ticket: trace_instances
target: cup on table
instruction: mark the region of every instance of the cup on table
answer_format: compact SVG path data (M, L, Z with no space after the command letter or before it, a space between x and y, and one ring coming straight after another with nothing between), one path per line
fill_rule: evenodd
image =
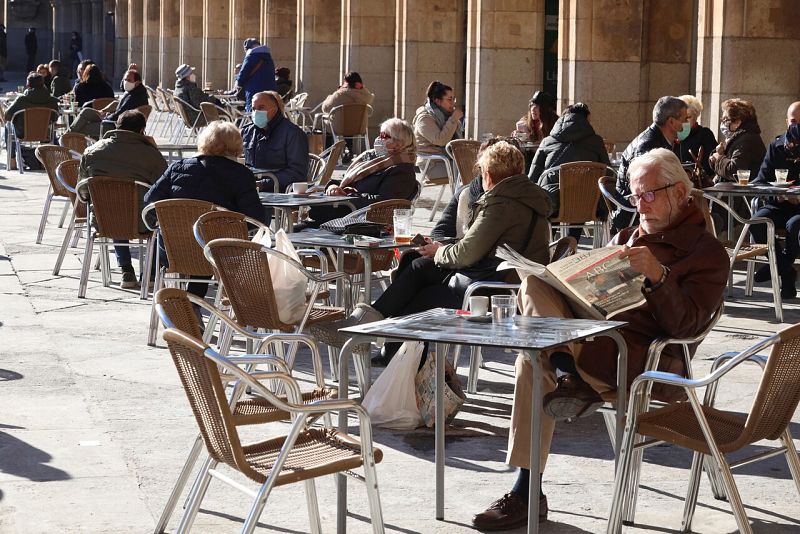
M510 295L495 295L491 297L492 318L493 324L506 325L513 325L517 310L516 300L514 296Z
M782 183L787 181L788 177L788 169L775 169L776 182L778 183Z
M483 317L487 314L489 307L489 297L483 296L471 296L469 300L469 304L471 315L475 316L479 316Z
M303 194L307 192L309 185L308 183L302 182L294 182L296 183L292 183L292 192L295 194Z
M749 170L737 170L737 172L738 184L741 185L745 186L749 184L750 172Z
M17 92L19 93L23 93L25 89L25 86L17 86Z
M393 212L393 227L395 244L409 244L412 238L413 218L413 209L398 209Z

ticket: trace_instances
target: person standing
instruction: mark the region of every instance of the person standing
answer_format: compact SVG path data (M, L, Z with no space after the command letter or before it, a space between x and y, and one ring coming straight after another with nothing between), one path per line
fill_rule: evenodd
M0 82L7 81L4 77L4 73L7 63L7 35L5 26L2 24L0 24Z
M274 76L275 67L268 45L262 45L256 38L249 38L244 41L245 56L235 84L244 89L246 105L246 111L251 111L251 101L254 94L264 91L277 91L277 86Z
M30 72L35 70L37 65L36 60L36 56L38 49L38 40L35 32L35 28L30 27L25 37L24 41L27 57L26 71Z
M80 35L77 31L73 31L71 35L70 44L70 48L71 66L70 71L74 72L81 61L83 61L82 46L82 39Z

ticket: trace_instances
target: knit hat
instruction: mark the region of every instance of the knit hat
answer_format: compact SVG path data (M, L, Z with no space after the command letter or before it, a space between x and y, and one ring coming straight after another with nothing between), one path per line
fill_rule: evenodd
M530 103L535 104L541 107L551 109L555 109L555 100L550 94L543 91L536 91L530 99Z
M182 64L176 69L175 73L176 79L182 79L188 76L193 73L195 69L187 64Z
M244 50L246 51L257 46L260 46L261 43L255 38L248 38L243 42Z

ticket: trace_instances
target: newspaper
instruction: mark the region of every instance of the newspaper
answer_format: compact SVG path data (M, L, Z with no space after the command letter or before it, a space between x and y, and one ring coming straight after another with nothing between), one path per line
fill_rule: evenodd
M607 319L622 312L642 305L645 301L641 289L644 279L643 275L632 270L627 258L619 259L624 246L609 246L570 256L545 266L531 261L504 244L497 249L496 256L504 261L497 269L517 269L521 279L531 274L544 281L559 291L592 317L599 319Z

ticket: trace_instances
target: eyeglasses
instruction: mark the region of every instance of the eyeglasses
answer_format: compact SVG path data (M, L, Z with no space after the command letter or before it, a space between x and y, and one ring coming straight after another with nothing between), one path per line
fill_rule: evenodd
M452 102L454 105L457 101L457 98L454 96L449 96L451 97L442 98L442 100Z
M380 132L378 136L381 139L392 139L392 138L388 133L384 132Z
M732 121L732 119L728 117L722 117L721 122L724 124L729 125Z
M673 183L648 191L644 192L640 194L631 194L625 197L630 204L635 206L638 205L641 200L648 204L654 202L656 192L668 189L674 187L677 183Z

